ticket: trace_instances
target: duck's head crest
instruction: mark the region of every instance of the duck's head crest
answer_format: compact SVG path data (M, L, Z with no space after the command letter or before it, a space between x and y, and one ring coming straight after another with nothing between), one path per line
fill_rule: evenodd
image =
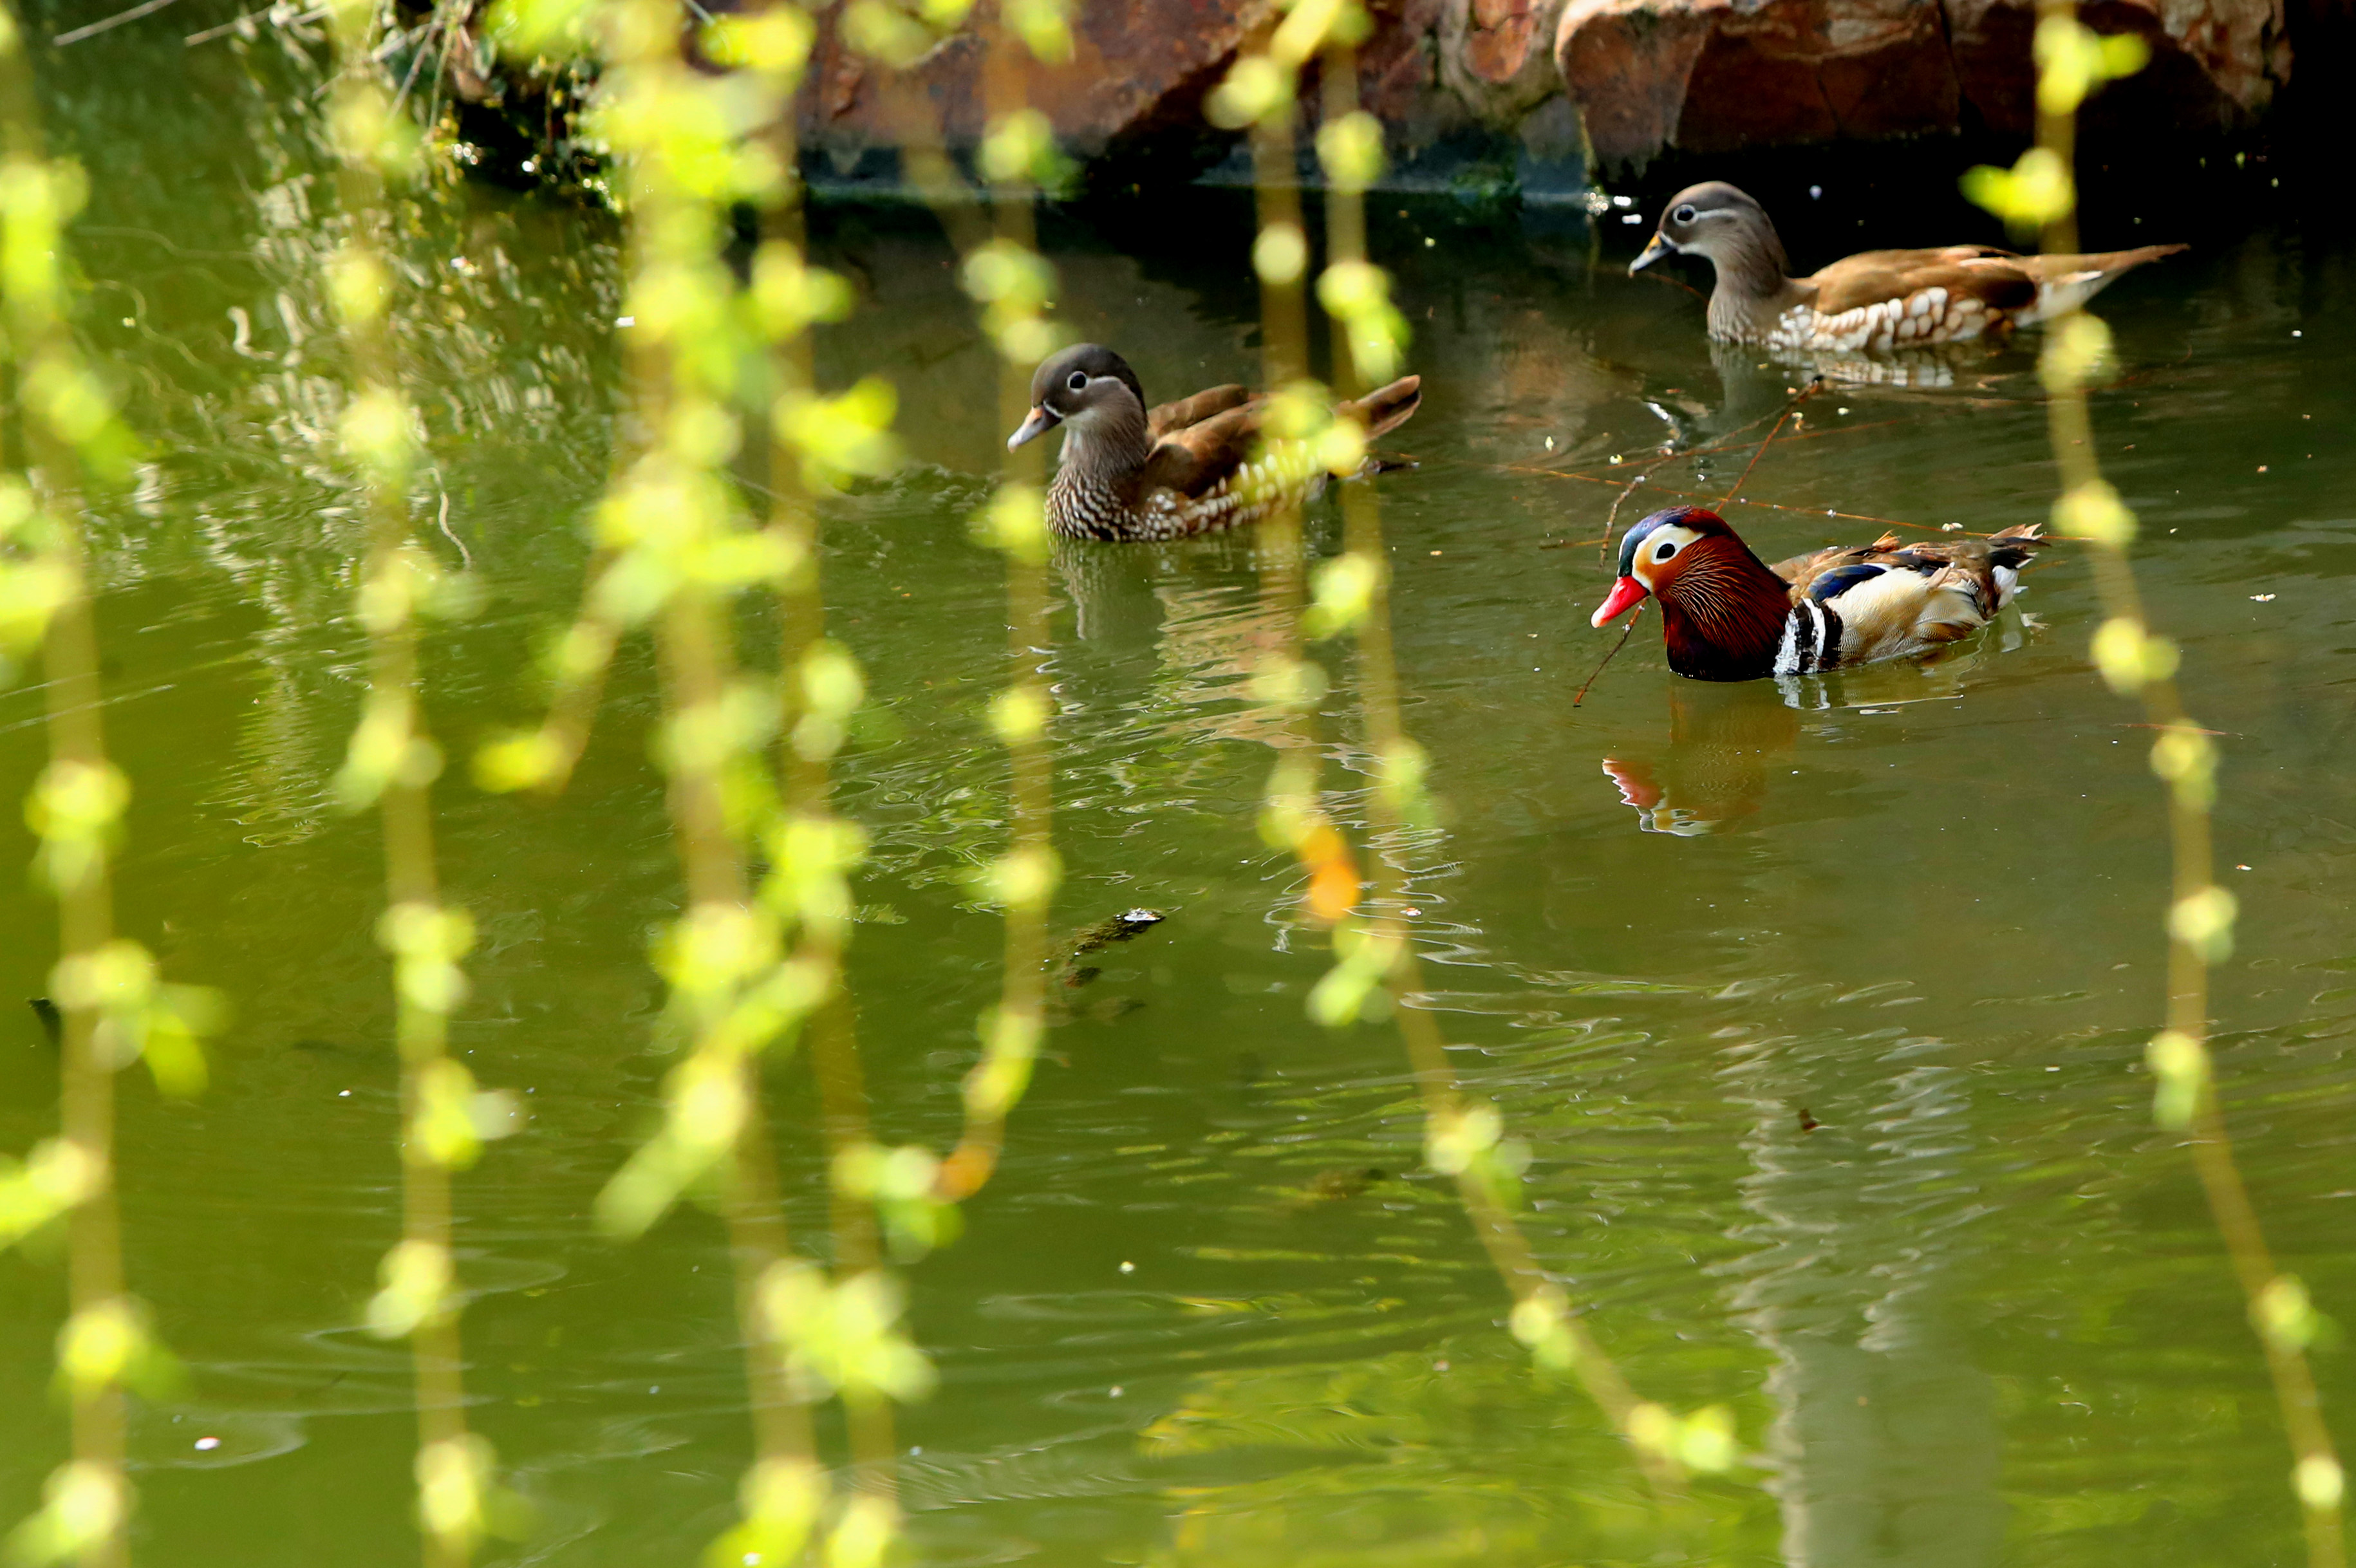
M1032 410L1022 427L1008 440L1009 450L1018 447L1055 425L1133 402L1141 419L1145 407L1142 387L1130 367L1116 352L1097 344L1081 344L1061 351L1043 363L1034 374L1031 390Z
M1674 577L1686 552L1702 541L1717 538L1734 539L1732 529L1716 514L1699 507L1682 506L1657 510L1634 525L1622 540L1615 585L1591 620L1599 628L1649 595L1660 592Z

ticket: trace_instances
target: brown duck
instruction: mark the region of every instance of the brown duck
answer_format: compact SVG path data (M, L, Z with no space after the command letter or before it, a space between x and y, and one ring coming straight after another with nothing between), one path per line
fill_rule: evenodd
M2019 569L2045 543L2035 523L2008 528L1987 539L1905 544L1891 534L1864 547L1831 547L1767 566L1716 513L1677 506L1645 517L1622 541L1618 580L1591 619L1599 628L1651 595L1662 604L1665 642L1671 668L1680 675L1719 682L1794 675L1918 655L1959 640L1984 626L2016 595Z
M1709 335L1721 341L1811 352L1895 349L1963 341L2006 333L2076 309L2127 270L2187 248L2171 243L2085 255L2023 256L1980 245L1865 251L1835 262L1806 277L1790 277L1787 256L1771 220L1757 202L1730 184L1711 182L1687 187L1671 199L1649 244L1630 268L1632 274L1674 253L1705 255L1714 265L1717 283L1707 310Z
M1007 443L1012 451L1059 424L1066 432L1060 464L1046 494L1046 518L1053 531L1070 538L1119 541L1169 539L1247 525L1284 505L1297 504L1320 493L1330 475L1305 443L1264 438L1269 399L1237 384L1213 388L1174 403L1148 408L1139 379L1121 357L1098 345L1079 345L1050 357L1034 373L1030 414ZM1361 425L1370 440L1396 429L1412 416L1419 403L1419 378L1409 375L1333 410ZM1370 456L1358 474L1374 473L1379 465Z

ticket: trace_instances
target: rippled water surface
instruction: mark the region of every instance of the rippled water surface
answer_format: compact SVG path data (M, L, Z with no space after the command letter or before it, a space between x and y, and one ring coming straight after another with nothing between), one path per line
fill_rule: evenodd
M2159 1007L2160 807L2137 715L2084 658L2099 617L2076 549L2052 550L2018 614L1933 667L1704 688L1668 674L1651 620L1575 709L1607 646L1598 541L1622 474L1664 451L1732 442L1653 471L1651 489L1714 497L1750 461L1787 368L1710 355L1696 300L1622 273L1628 234L1386 205L1376 236L1418 336L1424 411L1397 439L1420 466L1381 481L1408 723L1432 757L1441 827L1387 844L1458 1071L1536 1159L1528 1226L1545 1264L1646 1397L1726 1405L1755 1460L1677 1515L1654 1513L1616 1441L1574 1388L1534 1377L1451 1189L1421 1173L1421 1117L1395 1029L1306 1020L1302 999L1332 960L1298 920L1296 872L1254 824L1284 735L1253 708L1248 677L1266 627L1249 539L1060 555L1055 564L1057 923L1072 930L1133 904L1171 916L1061 997L1063 1019L966 1235L909 1273L913 1321L942 1386L900 1413L904 1500L926 1560L946 1563L2287 1563L2297 1553L2289 1456L2218 1239L2175 1137L2152 1130L2140 1055ZM338 370L315 269L332 237L297 68L126 34L48 78L54 133L88 163L89 331L152 449L135 491L106 506L102 624L112 746L136 784L120 890L126 926L234 1000L199 1100L167 1104L126 1079L122 1166L130 1275L188 1369L185 1394L141 1412L144 1555L187 1565L396 1564L412 1559L407 1362L353 1326L398 1227L377 828L337 814L327 788L358 704L362 637L348 615L360 521L332 453ZM2346 243L2278 228L2216 239L2123 283L2105 301L2126 371L2096 401L2104 462L2145 523L2143 584L2222 740L2219 846L2244 913L2238 955L2219 977L2220 1052L2238 1147L2269 1232L2328 1312L2356 1313L2348 1039L2356 1027L2356 311ZM576 786L552 805L481 796L454 776L438 793L451 892L485 937L456 1049L531 1120L459 1185L474 1417L538 1511L499 1562L691 1561L728 1518L746 1456L727 1262L717 1224L690 1211L634 1245L600 1239L585 1212L652 1121L650 932L678 909L658 775L647 757L653 677L630 651ZM873 689L841 773L841 802L873 835L852 979L879 1136L943 1147L976 1018L996 993L1001 928L966 873L1003 843L1002 768L983 705L1005 675L998 558L968 539L1003 432L990 357L928 223L873 210L821 215L820 249L856 281L861 316L821 346L835 379L878 369L897 383L913 460L830 514L827 592ZM429 649L434 726L458 752L532 713L533 650L571 607L622 398L611 219L466 189L403 216L413 281L405 365L429 421L447 533L428 540L489 597ZM1948 385L1837 384L1744 481L1733 523L1770 558L1890 527L1978 530L2041 518L2054 488L2028 354L1956 365ZM1055 231L1063 315L1131 357L1151 391L1250 377L1257 358L1244 206L1211 197ZM0 1258L0 1517L29 1508L63 1444L47 1387L60 1275L53 1255ZM0 1029L0 1148L23 1150L54 1117L55 1071L29 1014ZM795 1223L824 1250L814 1095L799 1062L772 1076ZM1355 670L1345 648L1321 722L1329 807L1362 816ZM37 994L53 952L47 901L0 902L0 997ZM37 689L0 696L0 797L22 795L45 755ZM2327 1406L2356 1411L2344 1354L2319 1363ZM1309 519L1312 549L1339 533L1330 504Z

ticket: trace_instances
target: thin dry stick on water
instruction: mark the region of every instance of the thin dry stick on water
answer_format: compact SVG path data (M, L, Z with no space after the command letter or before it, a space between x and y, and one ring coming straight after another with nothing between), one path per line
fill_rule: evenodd
M7 620L7 664L39 650L51 753L26 810L39 840L37 871L59 900L59 955L49 993L60 1020L60 1132L17 1161L0 1162L0 1248L63 1219L69 1316L58 1340L59 1385L70 1408L71 1457L49 1475L40 1509L9 1534L6 1549L23 1562L112 1568L127 1562L132 1491L124 1472L126 1386L155 1392L175 1370L125 1284L115 1180L114 1074L143 1054L161 1088L184 1094L202 1087L205 1068L195 1040L217 1005L209 993L160 983L152 955L114 932L110 859L130 785L105 755L98 645L90 583L82 485L123 480L135 448L105 387L83 358L67 321L71 301L66 229L87 192L79 168L47 155L18 16L0 7L0 347L12 385L24 470L0 473L0 598L18 609Z
M1769 447L1802 404L1823 389L1824 380L1819 377L1811 380L1807 387L1790 399L1777 416L1774 423L1744 466L1734 484L1717 503L1717 507L1724 507L1734 500Z
M1580 707L1596 680L1626 645L1637 622L1641 619L1644 607L1640 603L1624 623L1622 634L1575 695L1571 706L1575 709Z
M385 180L416 176L414 137L395 117L375 68L375 8L354 0L333 13L341 63L333 111L345 237L327 279L349 354L354 383L340 427L341 444L363 477L369 529L357 604L371 645L368 695L336 785L347 809L378 808L382 825L388 904L377 935L393 957L402 1110L402 1238L384 1257L380 1286L366 1315L376 1334L410 1340L420 1428L414 1467L418 1519L427 1568L465 1568L484 1533L514 1512L513 1499L495 1484L491 1446L466 1425L458 1322L461 1299L452 1252L451 1172L473 1163L484 1140L513 1125L512 1098L479 1091L467 1069L447 1054L448 1018L466 992L458 962L473 944L470 918L441 902L429 794L442 762L419 713L418 620L453 597L440 568L408 526L409 484L415 467L414 416L402 394L388 331L394 282L386 250Z
M1649 473L1640 473L1630 479L1620 490L1607 514L1605 529L1599 545L1599 564L1608 565L1610 561L1610 549L1615 534L1617 518L1622 507L1637 489L1647 483Z
M1373 486L1356 483L1343 487L1347 551L1321 569L1310 624L1321 636L1356 628L1360 702L1377 782L1368 796L1371 874L1365 916L1336 929L1337 964L1311 994L1312 1015L1332 1026L1353 1020L1377 987L1387 991L1426 1108L1427 1163L1454 1180L1477 1235L1514 1300L1509 1327L1543 1365L1571 1373L1626 1440L1659 1495L1678 1494L1687 1467L1723 1468L1732 1460L1731 1424L1721 1408L1684 1419L1641 1400L1536 1260L1514 1208L1527 1147L1507 1139L1497 1106L1467 1098L1456 1083L1435 1013L1419 1005L1419 968L1406 923L1399 837L1434 815L1425 784L1429 759L1403 730L1388 609L1388 557ZM1344 12L1324 52L1320 156L1327 177L1329 258L1318 292L1334 324L1338 389L1346 397L1398 373L1407 329L1389 297L1387 278L1365 260L1363 193L1383 166L1382 130L1357 107L1352 17ZM1348 439L1335 439L1330 458L1342 473L1357 467Z
M2094 635L2092 655L2104 680L2122 695L2139 697L2150 724L2158 729L2150 764L2169 791L2172 871L2167 1026L2147 1046L2147 1063L2157 1082L2154 1115L2161 1126L2188 1132L2192 1162L2259 1337L2294 1456L2291 1487L2303 1512L2309 1568L2341 1568L2346 1562L2342 1509L2344 1479L2305 1352L2321 1327L2303 1283L2276 1264L2233 1155L2208 1044L2211 965L2230 955L2237 903L2213 879L2211 820L2217 760L2210 731L2193 721L2174 680L2180 649L2150 628L2129 556L2137 521L2100 472L2087 394L2114 361L2111 336L2100 319L2080 309L2050 325L2039 368L2049 395L2049 431L2063 488L2052 510L2056 531L2089 541L2106 620ZM2019 229L2040 229L2048 254L2077 254L2074 144L2076 111L2104 80L2138 70L2147 52L2138 37L2098 37L2078 21L2072 0L2040 0L2035 50L2038 67L2039 143L2011 170L1976 168L1965 181L1967 193Z
M1700 447L1661 454L1639 466L1640 470L1622 485L1607 516L1606 528L1599 543L1599 564L1607 564L1620 509L1636 488L1648 483L1653 474L1668 464L1706 455L1733 446L1735 436L1772 417L1775 424L1753 453L1734 487L1714 504L1722 507L1732 500L1764 452L1799 405L1822 389L1821 377L1784 404L1773 416L1764 415ZM1610 483L1608 478L1559 469L1512 467L1511 472L1542 473L1553 477ZM1669 496L1687 496L1690 493L1666 490L1656 492Z

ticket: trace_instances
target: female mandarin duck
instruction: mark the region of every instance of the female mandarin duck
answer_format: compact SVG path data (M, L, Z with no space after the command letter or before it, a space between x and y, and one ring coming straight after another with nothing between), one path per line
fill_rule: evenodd
M1730 185L1711 181L1687 188L1672 198L1649 245L1630 267L1633 274L1676 252L1709 258L1717 277L1707 316L1709 335L1721 341L1802 351L1882 350L1965 341L2036 323L2077 308L2126 271L2187 248L2178 243L2083 255L2021 256L1981 245L1866 251L1839 261L1805 278L1794 278L1775 229L1759 203Z
M2010 528L1987 539L1905 545L1890 535L1865 547L1831 547L1768 567L1715 513L1680 506L1655 513L1640 521L1622 540L1617 581L1591 621L1599 628L1650 595L1660 600L1668 661L1676 673L1700 679L1728 681L1800 674L1916 655L1965 637L1990 621L2015 595L2019 568L2044 543L2034 523Z
M1248 524L1283 505L1299 503L1321 492L1329 474L1304 443L1263 441L1269 399L1235 384L1215 388L1180 401L1148 409L1139 379L1121 357L1098 345L1080 345L1052 357L1034 373L1030 415L1006 443L1012 451L1060 423L1066 432L1059 468L1048 489L1045 508L1050 528L1066 537L1119 541L1171 539ZM1411 375L1334 409L1336 415L1354 420L1371 440L1403 425L1419 404L1419 378ZM1370 456L1358 474L1374 473L1379 465Z

